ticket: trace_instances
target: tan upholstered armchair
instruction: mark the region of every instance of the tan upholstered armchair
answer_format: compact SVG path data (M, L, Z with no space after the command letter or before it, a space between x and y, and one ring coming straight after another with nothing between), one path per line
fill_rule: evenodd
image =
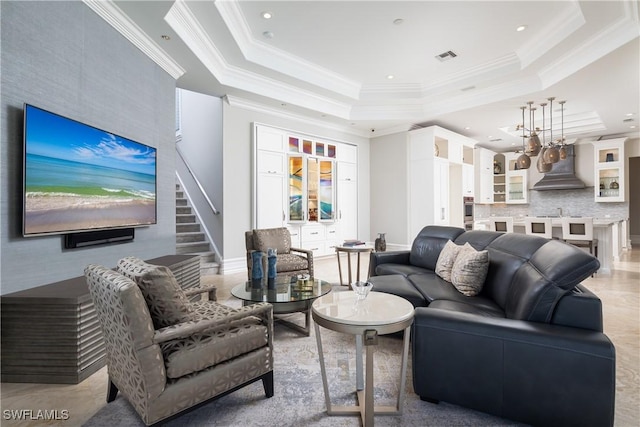
M277 255L276 270L278 276L287 275L308 274L314 278L313 263L313 251L304 249L291 247L291 236L289 230L282 226L281 228L257 229L245 232L245 236L247 255L248 279L251 280L252 276L252 258L251 253L255 251L262 251L266 256L268 248L272 248L277 249ZM263 270L265 277L267 273L267 256L263 257Z
M134 258L120 260L116 271L97 265L88 265L85 270L85 275L104 335L109 379L107 402L113 401L119 390L135 409L147 425L157 423L211 398L219 397L258 380L262 380L266 396L273 397L273 307L266 302L235 309L210 301L189 302L167 267L154 266Z

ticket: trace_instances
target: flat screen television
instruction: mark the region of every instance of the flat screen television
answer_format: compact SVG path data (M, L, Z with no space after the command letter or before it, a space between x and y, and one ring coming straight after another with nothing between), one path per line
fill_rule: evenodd
M23 229L24 236L71 233L104 229L127 228L155 224L157 220L156 191L157 164L155 148L85 124L25 103L24 110Z

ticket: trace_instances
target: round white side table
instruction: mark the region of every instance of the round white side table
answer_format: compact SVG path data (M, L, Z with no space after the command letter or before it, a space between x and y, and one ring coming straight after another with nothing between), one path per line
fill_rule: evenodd
M409 346L410 329L413 322L414 306L403 298L394 295L373 291L364 299L358 299L353 291L331 292L315 300L312 305L312 313L320 362L327 411L328 415L339 415L360 414L364 427L374 426L374 414L382 414L386 415L401 414L404 400ZM330 399L320 331L320 326L334 331L356 335L356 384L358 403L354 406L333 406ZM404 330L403 348L398 398L396 406L374 406L373 397L373 386L374 380L373 363L374 347L378 342L378 335L390 334ZM366 352L365 378L363 374L362 357L362 349L364 345Z

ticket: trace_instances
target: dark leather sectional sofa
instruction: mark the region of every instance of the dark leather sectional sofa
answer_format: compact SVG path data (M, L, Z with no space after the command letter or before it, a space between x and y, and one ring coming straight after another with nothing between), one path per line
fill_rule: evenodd
M468 231L453 227L427 226L417 236L410 251L371 253L370 273L373 290L390 293L406 298L416 307L412 336L413 383L416 393L424 400L432 402L444 401L533 425L546 426L613 426L615 391L615 348L603 331L601 300L579 283L600 268L598 260L580 249L560 241L521 234L484 231ZM482 291L477 296L467 297L434 273L439 254L448 240L461 245L468 241L476 250L489 250L489 269Z

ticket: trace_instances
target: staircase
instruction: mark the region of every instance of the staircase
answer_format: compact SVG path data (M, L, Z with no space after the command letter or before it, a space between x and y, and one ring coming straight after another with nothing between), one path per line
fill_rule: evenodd
M215 252L213 251L205 233L202 231L201 226L186 197L179 183L176 183L176 254L199 255L201 260L201 275L210 275L219 273L219 264L217 261Z

